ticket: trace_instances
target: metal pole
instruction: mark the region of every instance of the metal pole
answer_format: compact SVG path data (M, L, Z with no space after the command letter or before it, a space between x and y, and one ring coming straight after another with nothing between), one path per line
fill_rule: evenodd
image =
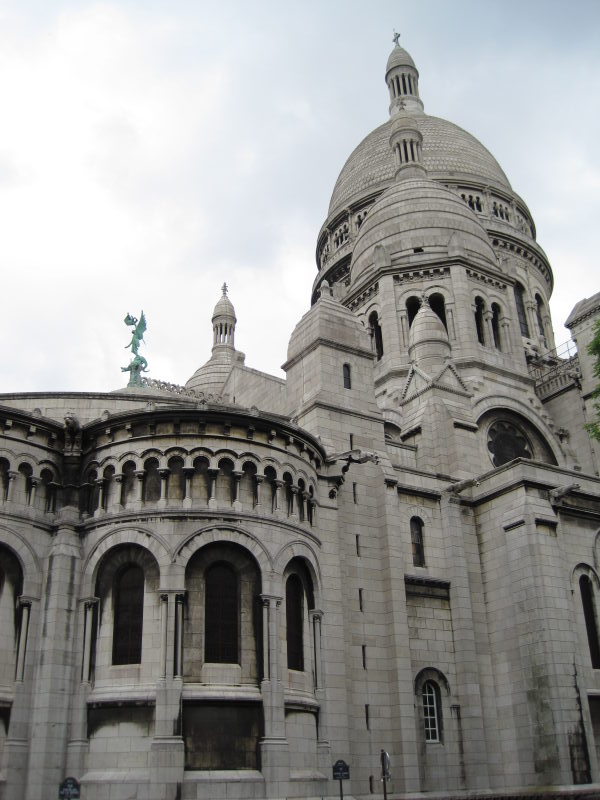
M385 751L382 749L380 754L383 791L384 800L387 800L387 785L385 763Z
M340 786L340 800L343 800L343 781L341 778L339 782Z

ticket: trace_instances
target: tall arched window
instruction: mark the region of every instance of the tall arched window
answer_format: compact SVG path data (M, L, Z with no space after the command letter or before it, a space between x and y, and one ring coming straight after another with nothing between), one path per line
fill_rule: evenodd
M419 297L414 296L407 298L406 304L407 316L408 314L409 327L411 326L414 319L420 307L420 302Z
M484 311L485 305L483 299L480 297L475 297L475 323L478 342L483 345L485 344L484 327Z
M304 644L303 639L304 611L304 592L301 579L297 574L292 574L286 581L286 623L287 657L288 669L304 671Z
M136 466L134 462L128 461L123 465L122 472L121 495L121 504L125 507L134 498L135 492L135 479Z
M517 282L514 287L514 293L518 319L521 333L521 335L529 338L530 334L527 319L524 301L524 289L522 285Z
M369 326L371 330L377 360L380 360L383 354L383 345L382 330L380 325L378 316L376 311L373 311L369 317Z
M351 389L351 369L349 364L345 363L343 366L343 385L345 389Z
M150 458L145 462L144 467L145 473L144 477L142 498L143 502L148 503L159 501L161 494L161 478L159 472L159 461L155 458Z
M238 583L236 573L228 564L221 562L210 566L205 573L205 661L217 663L239 663L238 648Z
M494 342L494 346L497 350L501 350L500 323L500 308L497 303L493 303L491 307L492 311L492 318L491 322L492 328L492 333Z
M144 595L144 573L141 567L135 564L128 564L117 574L114 585L113 648L112 664L116 665L141 663Z
M423 521L418 517L412 517L410 521L410 527L412 551L413 563L414 566L421 567L425 566L423 534Z
M428 680L423 684L422 695L425 741L432 743L441 742L441 699L438 685L434 681Z
M428 298L429 304L434 313L439 317L443 324L447 330L447 325L445 309L445 303L443 295L440 293L432 293Z
M590 579L587 575L582 575L579 581L580 590L590 654L592 665L594 669L600 669L600 648L594 603L594 596L592 583Z

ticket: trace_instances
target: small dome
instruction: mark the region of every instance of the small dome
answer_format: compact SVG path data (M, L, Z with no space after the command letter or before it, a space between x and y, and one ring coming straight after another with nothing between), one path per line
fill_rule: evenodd
M355 282L376 268L375 247L383 246L394 264L422 252L444 258L456 254L448 252L459 233L463 253L473 261L496 266L496 257L485 230L474 213L455 193L434 181L424 178L401 181L385 191L373 206L360 230L354 246L351 268L351 282Z
M409 53L405 49L398 45L396 45L391 52L387 62L386 71L386 75L392 68L399 67L409 66L416 70L415 64Z

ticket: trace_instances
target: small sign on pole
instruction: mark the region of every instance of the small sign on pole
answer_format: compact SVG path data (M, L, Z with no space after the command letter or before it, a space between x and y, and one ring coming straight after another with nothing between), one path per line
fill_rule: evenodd
M340 800L343 800L343 780L348 780L350 777L350 772L348 764L344 761L340 759L333 765L333 780L339 780L340 784Z
M68 777L60 784L59 791L59 800L79 800L80 796L80 784L74 777Z

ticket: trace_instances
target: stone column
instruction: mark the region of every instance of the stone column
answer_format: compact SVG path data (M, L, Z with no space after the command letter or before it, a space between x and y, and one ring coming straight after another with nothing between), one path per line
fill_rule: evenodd
M164 679L167 673L167 646L168 616L168 604L169 596L166 592L160 595L160 611L161 633L160 660L160 676Z
M183 614L184 589L159 590L161 631L160 658L160 674L156 689L155 730L150 752L150 763L149 800L175 800L180 796L184 765L184 744L182 736L182 726L181 701L183 682L182 678Z
M8 472L8 485L6 497L6 502L12 502L14 497L14 489L16 478L18 477L19 473L12 470Z
M34 507L35 503L36 489L37 489L38 481L35 477L30 477L30 489L28 501L28 506Z
M92 650L95 646L95 642L92 641L92 635L94 623L94 619L99 602L99 598L92 598L84 601L84 644L82 668L82 682L89 683L91 679L90 669Z
M92 681L91 666L92 655L96 646L93 635L99 599L93 597L80 600L81 610L79 616L81 633L77 638L77 649L81 654L81 662L77 658L76 667L80 665L80 672L75 684L71 699L69 727L69 737L67 749L67 759L65 772L69 775L79 777L85 772L89 743L87 731L87 700Z
M290 490L291 492L290 497L290 501L289 516L293 518L297 518L298 514L297 515L296 504L295 499L298 493L298 487L294 486L290 486Z
M98 503L97 507L94 511L94 516L99 516L105 513L104 505L105 501L105 478L101 478L94 481L98 487Z
M157 508L162 509L166 508L167 500L167 483L170 472L169 468L162 468L158 470L160 478L160 495L159 499L157 503Z
M175 678L181 678L183 674L183 615L184 593L179 593L175 595L175 633L174 656L173 674Z
M115 491L112 493L110 507L107 511L114 513L122 509L121 500L121 487L123 479L123 474L116 474L113 476L113 480L116 485Z
M281 675L279 625L280 610L282 598L268 595L261 595L263 607L263 663L264 675L261 684L265 725L264 736L260 743L261 749L261 770L265 778L266 786L266 796L280 796L280 782L289 778L289 747L285 734L284 697Z
M272 511L282 513L281 502L281 488L283 484L283 481L276 479L274 481L275 488L274 499L274 507Z
M41 800L57 794L59 785L64 778L67 764L67 741L71 706L73 702L75 633L77 628L74 624L80 572L81 547L77 530L78 515L74 508L64 508L61 513L61 518L52 542L46 566L44 620L39 645L43 657L37 667L32 709L27 792L27 800Z
M492 324L492 311L486 310L483 315L485 330L485 345L488 347L494 347L494 338Z
M232 504L233 508L237 510L241 510L241 502L239 498L240 486L240 481L244 472L235 470L232 473L234 481L233 484L233 491Z
M322 675L321 631L322 611L313 609L309 611L309 617L312 636L313 661L314 665L314 686L315 690L323 688Z
M29 771L27 762L31 727L33 683L35 665L38 659L36 625L39 614L38 598L20 596L17 601L20 614L17 647L16 672L8 735L4 744L4 755L2 767L5 781L3 788L5 800L21 800L25 795L25 789Z
M209 468L208 472L210 480L209 489L209 499L208 504L209 508L217 508L216 493L216 482L219 471L219 468Z
M135 492L135 497L134 501L132 505L133 510L141 510L142 506L143 488L143 483L145 475L145 470L140 470L135 472L135 476L137 480Z
M17 654L17 658L15 679L22 682L24 678L24 669L27 645L31 607L31 599L20 596L17 602L20 612L20 621Z
M264 475L255 475L256 485L256 490L255 507L261 507L261 485L264 480Z
M191 508L192 504L192 481L195 471L193 467L184 467L183 470L185 477L185 496L183 500L183 508Z

